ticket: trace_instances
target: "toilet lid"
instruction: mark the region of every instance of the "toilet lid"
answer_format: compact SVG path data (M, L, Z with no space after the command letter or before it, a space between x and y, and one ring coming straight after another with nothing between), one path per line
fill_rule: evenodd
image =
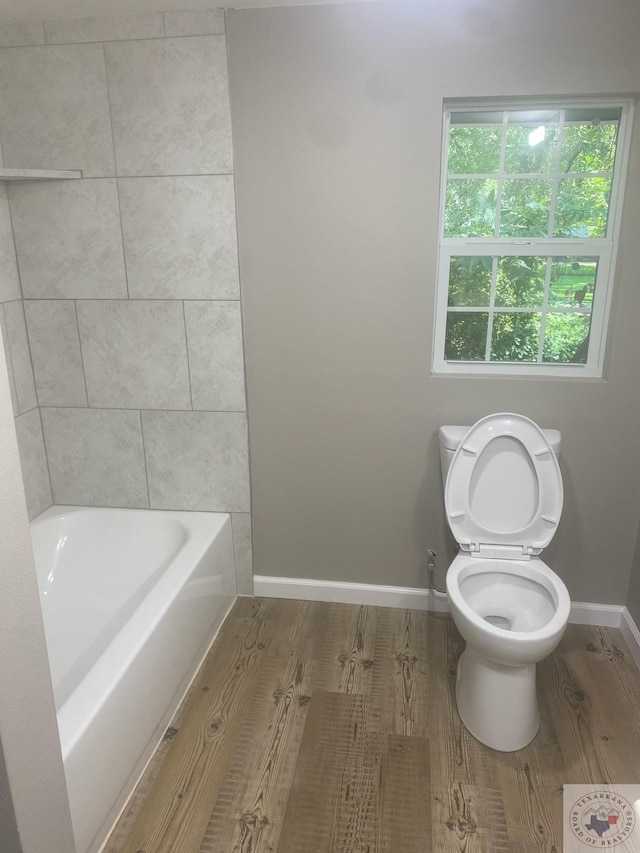
M560 519L563 502L562 480L558 461L543 431L530 419L517 414L501 413L484 417L471 427L457 449L450 466L445 486L445 506L448 520L456 540L468 550L478 551L491 546L508 546L522 549L523 554L538 554L551 541Z

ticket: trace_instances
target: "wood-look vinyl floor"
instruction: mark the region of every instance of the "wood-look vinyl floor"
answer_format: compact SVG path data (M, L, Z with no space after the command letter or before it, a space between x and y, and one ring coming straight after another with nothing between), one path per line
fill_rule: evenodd
M499 753L486 748L469 735L457 716L454 692L455 665L464 645L448 615L407 610L287 600L239 598L228 617L188 698L105 848L105 853L441 853L562 853L562 783L640 783L640 675L618 630L570 625L557 652L537 666L542 727L531 745L516 753Z

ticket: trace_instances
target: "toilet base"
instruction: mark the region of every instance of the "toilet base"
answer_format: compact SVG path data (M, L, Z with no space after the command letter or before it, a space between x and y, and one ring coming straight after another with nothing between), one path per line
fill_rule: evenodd
M458 662L456 681L456 696L458 712L466 728L477 740L495 750L508 752L523 748L534 738L538 730L540 720L536 692L535 674L536 670L535 664L511 667L493 662L467 645Z

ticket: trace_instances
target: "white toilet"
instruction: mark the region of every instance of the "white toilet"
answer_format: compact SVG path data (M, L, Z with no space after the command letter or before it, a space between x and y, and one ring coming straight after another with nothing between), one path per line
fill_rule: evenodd
M533 739L539 727L539 713L536 695L535 664L556 649L568 622L571 600L563 582L538 556L554 536L562 512L563 490L558 458L561 434L556 430L541 430L532 420L518 414L499 413L481 419L471 427L447 426L440 427L440 445L447 520L461 549L448 570L446 583L452 618L467 644L458 664L456 682L457 707L463 723L476 739L495 750L511 751L523 748Z

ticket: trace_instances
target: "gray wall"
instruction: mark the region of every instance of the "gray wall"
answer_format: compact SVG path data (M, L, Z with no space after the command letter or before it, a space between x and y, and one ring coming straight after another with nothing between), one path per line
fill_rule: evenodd
M32 518L51 503L232 512L240 592L251 591L250 502L246 413L224 12L152 14L49 21L0 29L0 133L5 167L83 169L83 180L11 184L9 198L24 303L8 301L4 308L18 407L24 473Z
M0 836L3 846L3 853L23 853L20 841L7 773L2 748L0 742Z
M627 602L627 606L632 617L636 625L640 625L640 523L638 529L633 557L630 582Z
M443 518L437 430L442 423L469 423L491 411L516 410L563 432L562 462L566 497L563 521L545 559L566 581L573 599L614 603L625 602L640 506L637 438L640 422L637 368L639 357L640 182L637 132L626 206L605 381L437 378L430 375L440 170L442 101L446 97L619 93L640 91L637 37L640 27L640 6L633 0L574 0L560 4L552 0L495 1L491 3L393 4L229 12L227 17L251 443L255 572L260 574L424 586L425 549L435 548L443 570L453 551Z

